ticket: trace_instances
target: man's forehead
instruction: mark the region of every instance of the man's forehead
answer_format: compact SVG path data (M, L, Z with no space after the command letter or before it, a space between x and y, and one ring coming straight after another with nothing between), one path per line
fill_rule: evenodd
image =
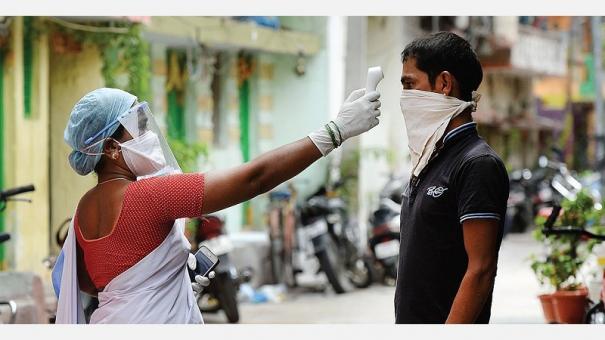
M426 74L422 71L416 67L416 62L414 58L409 58L404 61L404 62L402 66L402 70L401 77L402 80L417 80L422 79L424 78Z
M403 59L402 66L405 68L416 68L416 58L412 57L407 57L404 61Z
M408 58L403 62L402 67L402 75L408 75L413 76L413 74L419 71L416 66L416 61L412 58Z

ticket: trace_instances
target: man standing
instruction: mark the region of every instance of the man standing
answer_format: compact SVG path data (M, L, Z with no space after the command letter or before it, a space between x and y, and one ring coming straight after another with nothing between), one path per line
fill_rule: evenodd
M403 196L401 216L401 242L395 300L396 323L488 323L490 318L492 295L509 189L507 172L500 158L478 134L471 114L475 110L480 96L475 92L481 83L483 75L479 60L467 41L453 33L441 32L416 40L406 46L401 55L403 66L401 81L403 86L401 105L407 130L412 161L412 176Z

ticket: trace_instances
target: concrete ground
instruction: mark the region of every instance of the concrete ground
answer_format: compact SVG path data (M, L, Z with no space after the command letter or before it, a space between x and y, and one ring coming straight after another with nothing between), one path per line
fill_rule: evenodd
M494 291L494 297L491 321L493 323L544 323L541 306L537 297L540 293L540 287L530 267L530 263L527 259L531 254L540 251L540 245L532 237L529 232L522 234L509 234L501 246L498 270Z
M301 323L305 324L322 323L326 324L343 323L373 323L392 324L394 320L393 298L394 287L375 284L366 289L362 289L341 295L335 294L329 289L324 292L315 292L299 289L289 293L285 301L280 303L264 303L260 304L240 303L241 323ZM531 237L530 233L509 235L503 242L500 253L498 273L495 286L491 323L543 323L541 307L537 298L539 287L526 259L531 253L539 250L539 246ZM207 323L223 323L227 321L220 311L219 314L204 314L204 318ZM50 298L55 302L53 290L47 286L47 297L49 297L49 306L53 305Z
M280 303L264 303L260 304L242 303L240 309L242 323L322 323L326 324L343 323L375 323L392 324L394 320L393 300L394 288L376 284L371 287L336 296L330 289L325 292L312 292L299 290L289 293L285 301ZM541 307L537 298L539 287L526 259L533 252L539 250L538 244L528 234L510 234L503 242L500 254L498 273L495 286L491 323L543 323ZM220 313L204 315L206 323L224 323L224 314Z

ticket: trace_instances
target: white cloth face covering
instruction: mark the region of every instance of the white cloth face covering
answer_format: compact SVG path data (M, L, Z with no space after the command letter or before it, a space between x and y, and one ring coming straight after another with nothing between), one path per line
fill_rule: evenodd
M473 100L469 102L463 101L457 98L429 91L411 90L403 90L400 100L400 104L406 127L408 139L408 145L411 157L412 167L412 175L417 177L428 163L437 143L443 136L448 125L451 120L469 108L475 111L480 97L478 93L473 91Z

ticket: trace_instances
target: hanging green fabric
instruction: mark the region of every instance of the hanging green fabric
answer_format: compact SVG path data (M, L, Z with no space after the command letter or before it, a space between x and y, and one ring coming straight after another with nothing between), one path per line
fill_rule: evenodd
M250 152L249 129L249 109L250 111L249 102L249 80L245 79L242 83L239 90L239 109L240 117L240 143L244 162L248 162L250 159Z
M33 19L32 17L24 17L23 20L23 84L24 116L27 118L31 117L32 113L32 90L33 68L33 29L32 25Z
M249 113L250 109L249 104L249 79L244 80L239 88L239 101L240 141L240 145L244 162L248 162L250 160L249 119ZM243 220L245 225L250 225L253 219L252 212L252 208L249 201L243 203Z
M183 71L184 57L184 53L173 50L168 50L167 67L168 71L167 86L167 94L168 114L167 118L168 134L169 138L185 141L186 134L185 130L184 105L184 93L185 89L184 84L184 75Z
M176 90L173 90L168 93L168 115L167 119L168 135L171 138L184 141L185 139L184 112L184 107L181 102L180 104L178 99L179 95Z

